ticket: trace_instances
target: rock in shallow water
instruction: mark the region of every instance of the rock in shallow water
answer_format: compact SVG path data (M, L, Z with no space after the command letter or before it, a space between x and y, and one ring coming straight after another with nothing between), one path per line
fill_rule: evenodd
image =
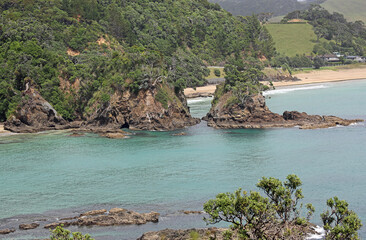
M14 230L16 229L4 229L0 230L0 235L3 235L8 234L16 231Z
M62 221L48 224L43 227L46 228L55 228L58 226L62 225L65 227L73 225L74 226L102 226L125 225L137 224L138 225L145 224L148 222L158 222L160 214L156 212L144 213L139 213L132 211L120 208L113 208L107 213L106 209L99 210L95 210L87 212L82 214L78 217L72 218L68 218L72 221Z
M30 224L21 224L19 225L19 229L23 230L27 230L34 229L38 227L39 227L40 224L36 223L32 223Z
M360 119L348 120L333 116L308 115L307 113L302 113L295 111L285 111L282 116L278 114L271 112L265 104L265 98L261 95L248 96L243 104L228 104L228 101L231 97L233 93L229 92L222 96L217 104L212 107L210 111L203 119L207 121L208 126L216 128L230 129L241 128L273 128L284 127L286 128L298 126L302 129L312 129L333 127L339 125L347 126L353 123L364 121Z

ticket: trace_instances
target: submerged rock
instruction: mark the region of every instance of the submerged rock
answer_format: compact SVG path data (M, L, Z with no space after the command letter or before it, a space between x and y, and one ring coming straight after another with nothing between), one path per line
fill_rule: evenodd
M119 139L126 138L126 135L125 135L121 133L109 133L102 135L102 136L112 139Z
M178 133L172 134L172 136L185 136L188 134L184 132L182 132Z
M196 211L182 210L181 212L187 215L192 214L202 214L205 212L201 211Z
M232 97L232 92L227 92L219 100L216 105L212 106L211 110L203 119L207 121L208 126L216 128L230 129L239 128L261 128L292 127L298 126L302 129L306 129L327 128L339 125L347 126L353 123L364 121L360 119L352 120L343 119L338 117L332 116L309 115L306 113L302 113L295 111L285 111L282 116L278 114L271 112L266 105L264 97L260 94L259 95L247 96L243 104L230 104L228 100Z
M130 225L134 224L138 225L145 224L148 222L158 222L160 214L156 212L144 213L139 213L132 211L120 208L113 208L108 213L106 209L99 210L95 210L87 212L82 214L78 217L72 218L67 218L71 221L62 221L48 224L43 227L46 228L55 228L58 226L62 225L66 227L71 225L76 226L102 226L125 225Z

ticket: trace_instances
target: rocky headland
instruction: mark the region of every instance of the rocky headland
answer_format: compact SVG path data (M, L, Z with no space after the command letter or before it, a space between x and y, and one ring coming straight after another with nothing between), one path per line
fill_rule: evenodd
M333 116L308 115L306 112L286 111L281 115L270 111L266 105L264 96L259 94L248 96L244 99L243 103L229 103L233 93L228 91L219 98L215 105L212 106L208 114L202 119L207 121L208 126L220 129L253 128L257 129L262 128L288 128L297 126L301 129L312 129L333 127L338 125L347 126L353 123L361 122L361 119L349 120Z
M194 118L190 115L186 100L183 94L176 94L171 88L166 85L160 84L159 86L150 88L146 90L140 90L137 94L128 90L122 91L115 91L108 102L94 102L89 108L88 113L79 114L78 120L69 122L64 119L41 95L35 87L28 87L22 94L21 102L13 115L4 123L4 129L12 132L21 133L31 133L50 130L57 130L72 129L85 132L94 132L110 138L122 138L124 133L121 129L126 128L133 130L173 130L183 128L200 123L200 119Z

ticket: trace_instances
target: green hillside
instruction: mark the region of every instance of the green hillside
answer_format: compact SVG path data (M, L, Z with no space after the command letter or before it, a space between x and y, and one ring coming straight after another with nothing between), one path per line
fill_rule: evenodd
M314 3L319 4L325 0L309 0L305 2L300 2L296 0L208 0L211 2L217 3L225 9L235 15L239 15L246 16L254 14L265 13L271 13L275 16L280 16L296 10L303 10L309 8L310 4Z
M325 8L330 12L337 12L341 13L350 21L362 20L362 21L366 22L366 1L364 0L327 0L327 1L321 4L324 8Z
M219 5L210 3L206 0L153 1L143 0L117 0L113 1L81 0L1 0L0 8L0 121L4 121L15 113L21 101L22 93L30 83L56 110L65 120L85 119L94 107L108 106L112 95L126 91L132 92L137 96L139 92L152 88L158 83L171 87L178 93L187 87L193 87L205 84L209 71L203 63L213 65L217 62L224 62L236 53L242 58L264 56L270 59L274 52L270 35L261 26L256 17L238 18L223 10Z
M300 55L304 54L308 55L312 52L313 48L316 43L317 38L313 30L313 27L309 24L267 24L266 27L272 36L275 43L275 47L279 53L284 54L288 56L294 56L299 53Z

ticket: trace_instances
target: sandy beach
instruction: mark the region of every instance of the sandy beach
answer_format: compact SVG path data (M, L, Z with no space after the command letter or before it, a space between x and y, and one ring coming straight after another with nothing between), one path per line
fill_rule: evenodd
M294 76L300 79L302 81L286 82L275 82L273 83L275 87L286 86L297 85L312 84L317 83L332 82L352 80L361 79L366 79L366 68L359 68L355 69L347 69L335 71L331 70L311 71L313 72L296 74Z
M11 134L11 132L4 129L4 124L2 123L0 123L0 137L2 135L6 135Z
M298 85L313 84L317 83L332 82L343 81L361 79L366 79L366 68L359 68L355 69L346 69L334 71L332 70L326 70L314 71L307 73L302 73L293 75L301 80L299 81L289 81L275 82L273 83L275 87L289 86ZM187 98L190 98L202 96L209 96L213 95L213 94L216 89L216 85L210 85L202 87L197 87L196 90L188 88L183 91Z

